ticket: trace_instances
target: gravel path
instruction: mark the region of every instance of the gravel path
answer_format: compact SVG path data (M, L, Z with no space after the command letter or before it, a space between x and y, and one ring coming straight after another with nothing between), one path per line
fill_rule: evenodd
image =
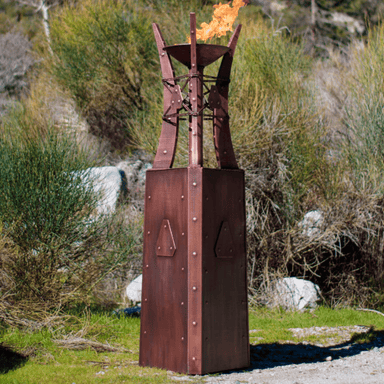
M379 332L374 342L363 344L357 344L350 341L344 341L328 346L316 344L311 344L307 342L297 343L290 342L285 344L259 344L251 347L251 367L244 371L231 371L212 376L207 375L199 378L206 383L237 384L243 383L256 384L327 384L331 383L344 384L384 384L384 333ZM197 378L183 376L183 378L179 377L178 380L194 382ZM340 334L345 333L345 329L340 328Z

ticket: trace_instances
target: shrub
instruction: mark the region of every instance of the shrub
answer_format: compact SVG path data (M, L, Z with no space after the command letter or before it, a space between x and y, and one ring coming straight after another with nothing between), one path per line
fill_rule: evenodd
M52 48L55 54L55 59L52 63L53 73L60 83L69 89L89 119L91 132L110 139L113 146L120 151L126 148L130 135L125 119L137 110L142 110L147 101L142 95L142 88L150 86L156 50L149 18L142 12L137 11L135 2L125 3L121 1L103 0L94 1L86 0L75 6L64 6L52 19L51 26Z
M8 308L0 316L6 318L10 312L24 308L23 316L28 318L27 307L35 315L37 306L42 311L57 308L71 300L90 301L95 287L108 274L133 262L137 254L138 235L141 230L141 223L128 220L118 215L107 216L92 220L92 215L98 198L91 187L92 179L85 185L81 176L86 174L86 169L93 164L89 160L86 152L78 148L74 139L61 135L50 126L43 136L31 136L28 117L22 111L15 111L5 121L0 139L0 217L3 224L1 237L9 239L16 251L1 259L2 273L7 277L0 282L0 302Z

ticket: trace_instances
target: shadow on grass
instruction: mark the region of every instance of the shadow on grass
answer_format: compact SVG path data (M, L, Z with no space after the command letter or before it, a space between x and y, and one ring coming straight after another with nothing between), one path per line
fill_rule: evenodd
M10 348L0 343L0 375L5 374L12 370L22 367L28 360L28 356L14 351Z

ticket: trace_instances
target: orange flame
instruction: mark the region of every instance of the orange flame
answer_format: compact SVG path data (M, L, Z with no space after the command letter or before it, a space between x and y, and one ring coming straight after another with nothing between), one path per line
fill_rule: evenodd
M203 40L205 42L215 36L220 37L226 35L226 31L232 31L232 26L236 19L238 15L239 9L243 6L247 4L244 0L234 0L231 8L230 3L226 4L219 4L212 6L215 8L213 16L212 21L208 24L204 22L201 25L201 29L196 29L196 35L197 39ZM191 41L189 36L189 38L189 44Z

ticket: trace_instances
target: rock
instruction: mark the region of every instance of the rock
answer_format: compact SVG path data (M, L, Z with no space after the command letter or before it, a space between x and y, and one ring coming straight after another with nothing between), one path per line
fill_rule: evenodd
M127 287L126 290L126 294L129 300L133 302L141 302L142 292L142 275L140 275L132 281Z
M93 188L96 193L100 193L100 197L96 209L96 220L99 215L112 213L115 211L119 197L127 192L126 179L124 171L114 166L107 166L103 167L98 167L90 168L79 175L85 183L92 179L93 184ZM78 173L74 172L75 177Z
M127 186L129 193L130 198L138 205L143 204L143 200L145 188L146 171L152 168L152 164L149 161L149 159L133 159L135 158L129 160L120 162L117 166L119 169L123 170L126 176L127 182Z
M320 235L321 231L321 227L324 222L324 217L322 211L318 210L313 210L315 211L310 211L305 214L303 220L298 223L298 224L300 228L301 226L303 235L304 235L310 238Z
M286 309L302 310L306 308L313 308L317 306L316 302L320 299L320 290L318 286L309 281L292 277L288 278L284 278L279 280L274 284L272 292L272 306L281 306Z

